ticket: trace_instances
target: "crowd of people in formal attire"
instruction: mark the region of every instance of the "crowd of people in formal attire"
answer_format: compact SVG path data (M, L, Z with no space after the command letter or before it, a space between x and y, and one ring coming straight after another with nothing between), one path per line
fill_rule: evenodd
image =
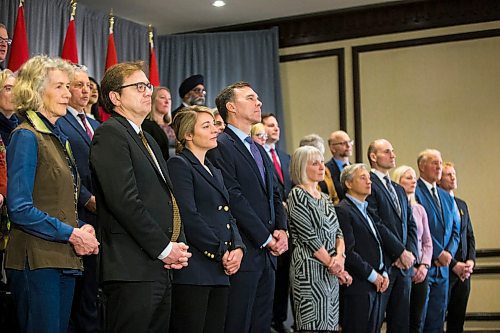
M380 332L384 321L388 332L462 332L475 259L474 236L466 203L453 195L458 183L453 163L443 163L440 151L426 148L417 156L418 174L410 166L397 166L393 145L383 138L372 141L367 148L368 165L350 162L354 142L344 130L333 131L326 143L333 157L326 164L324 139L314 133L304 137L291 156L279 147L280 129L276 115L262 112L262 102L250 84L242 81L227 86L215 97L216 110L206 107L204 76L198 74L186 78L178 89L183 104L171 112L171 91L166 87L152 87L141 62L123 62L108 68L100 84L90 77L86 67L46 56L33 56L15 73L4 69L0 74L0 198L5 274L1 274L15 305L15 326L8 326L14 332L225 332L229 333L252 332ZM10 43L4 26L0 25L0 57ZM293 328L286 327L289 302L293 313Z

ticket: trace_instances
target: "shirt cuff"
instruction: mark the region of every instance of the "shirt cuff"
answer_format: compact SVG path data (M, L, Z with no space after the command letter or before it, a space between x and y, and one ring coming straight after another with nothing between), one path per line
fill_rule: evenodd
M173 247L172 242L169 242L169 244L167 246L160 254L157 258L160 260L162 260L166 258L170 253Z
M368 281L372 283L374 283L376 281L377 277L377 273L376 271L372 269L372 271L368 278Z
M271 241L272 239L272 235L269 235L268 239L264 243L261 247L261 248L265 248Z

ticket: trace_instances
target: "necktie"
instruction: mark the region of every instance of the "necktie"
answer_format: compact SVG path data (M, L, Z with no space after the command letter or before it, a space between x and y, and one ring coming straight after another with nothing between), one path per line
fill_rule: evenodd
M86 119L85 115L83 114L78 114L78 116L81 120L84 126L85 130L87 134L91 141L93 139L93 135L91 130Z
M284 183L284 179L282 169L281 171L281 166L279 162L274 148L271 148L270 151L272 157L273 163L279 177L280 182L283 183Z
M172 191L169 190L171 197L173 212L173 229L171 239L172 242L176 242L180 234L181 228L181 221L180 212L174 196L172 192ZM153 159L153 160L157 161L157 160L143 132L139 130L139 135L143 144Z
M250 147L251 153L257 165L262 178L265 184L265 171L262 157L255 143L250 137L251 136L246 136L245 141L250 144Z
M395 206L399 217L401 218L401 209L399 201L395 190L388 176L385 176L384 179L386 183L387 188L391 198Z
M441 212L441 206L439 200L437 196L436 189L437 188L433 187L431 189L433 199L440 212Z

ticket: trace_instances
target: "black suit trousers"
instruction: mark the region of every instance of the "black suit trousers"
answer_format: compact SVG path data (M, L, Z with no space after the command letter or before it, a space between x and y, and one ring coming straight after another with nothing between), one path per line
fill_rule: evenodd
M126 281L108 282L104 283L102 288L105 297L106 315L106 320L104 332L109 333L137 333L141 332L162 333L169 332L171 304L171 272L166 270L162 278L154 281L144 281L132 282Z
M384 312L387 324L387 333L405 333L409 332L409 319L410 303L411 281L411 277L408 275L402 275L398 268L392 266L389 270L389 275L390 283L388 288L381 296L381 318L380 323L383 323Z
M470 279L466 279L465 281L461 281L456 274L450 271L449 290L449 296L446 332L463 332L464 323L468 300L470 292Z

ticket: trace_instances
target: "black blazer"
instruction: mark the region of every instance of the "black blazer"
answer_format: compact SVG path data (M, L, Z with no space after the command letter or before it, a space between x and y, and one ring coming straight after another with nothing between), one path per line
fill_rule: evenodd
M224 272L221 261L225 251L237 248L245 249L235 222L229 208L229 194L224 186L221 172L205 159L205 163L212 174L210 174L189 149L184 149L180 154L169 159L167 164L174 188L174 192L182 218L185 236L192 256L189 260L189 266L179 271L174 271L174 283L196 285L229 285L229 277Z
M380 273L380 258L377 240L364 216L350 199L346 197L336 207L337 216L343 233L346 251L345 269L352 275L353 279L352 285L344 290L345 294L364 294L370 291L376 291L375 286L367 280L373 269ZM400 256L404 249L402 245L388 229L382 224L378 220L377 216L368 209L368 213L374 223L375 228L378 240L382 246L382 250L391 258L391 263L383 263L389 266L394 260Z
M154 281L164 276L165 272L162 261L157 258L169 243L172 233L172 204L169 191L172 188L165 161L161 158L161 152L155 141L148 133L144 134L160 165L161 173L136 132L127 120L114 112L111 118L102 124L95 132L90 151L91 170L96 192L100 248L100 273L102 281Z
M453 268L456 264L459 261L463 262L467 260L471 260L476 261L476 256L475 239L472 225L467 205L465 201L459 198L455 197L455 201L457 205L459 212L461 221L460 228L460 240L457 251L455 255L450 264L450 267Z
M266 175L266 184L262 179L256 163L251 154L242 142L230 128L226 127L225 131L218 136L218 147L209 151L207 156L214 165L222 171L224 182L230 196L229 201L232 213L236 220L241 235L247 251L242 261L240 271L252 271L257 270L264 264L265 256L269 256L274 268L276 267L276 257L272 256L266 248L261 248L273 231L279 229L286 230L286 217L278 188L273 179L273 167L262 146L257 145L263 159Z
M160 126L155 122L146 118L142 123L141 127L144 131L149 133L154 139L161 149L162 155L166 162L169 158L169 144L168 137Z
M417 239L417 227L413 217L413 213L406 194L403 188L398 184L391 181L397 195L401 209L401 218L397 213L396 207L391 197L389 192L378 176L374 173L370 172L372 187L371 195L367 197L369 207L398 239L406 249L414 254L415 258L418 258ZM406 232L403 234L403 227Z
M339 200L341 200L345 198L345 193L342 187L340 180L340 176L341 172L338 166L333 157L324 165L330 170L330 171L334 185L336 191L339 198Z
M56 124L68 138L79 175L81 180L81 184L78 202L78 213L79 219L96 227L96 215L85 208L85 205L93 194L90 168L89 163L89 155L91 140L77 119L68 111L66 115L58 119ZM94 131L97 129L100 123L89 117L85 118Z
M281 170L283 175L283 181L282 183L277 173L276 168L273 168L276 178L278 186L282 195L283 201L287 200L289 193L292 187L292 183L290 175L290 162L291 156L284 151L280 149L276 148L276 152L279 158L281 166Z

